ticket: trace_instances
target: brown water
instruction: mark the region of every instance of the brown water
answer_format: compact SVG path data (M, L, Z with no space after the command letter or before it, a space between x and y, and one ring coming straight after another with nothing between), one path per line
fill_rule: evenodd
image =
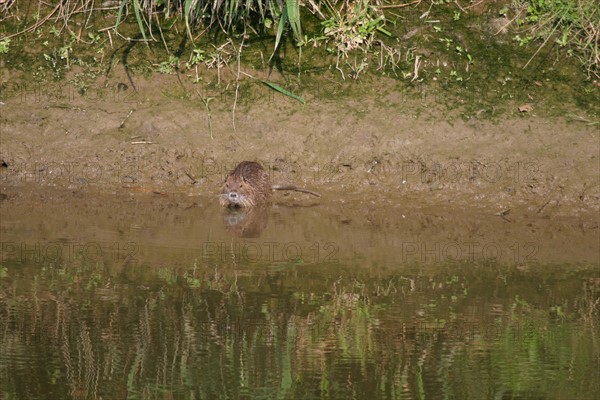
M523 214L506 219L489 214L399 207L385 211L362 204L334 207L325 199L309 207L297 207L280 195L262 223L242 232L255 236L242 238L228 225L244 218L220 212L213 199L124 193L97 194L36 189L28 195L11 193L1 203L2 262L0 272L0 399L126 398L197 399L236 398L358 398L488 398L492 399L557 398L597 399L600 394L598 324L598 230L592 221L545 219Z

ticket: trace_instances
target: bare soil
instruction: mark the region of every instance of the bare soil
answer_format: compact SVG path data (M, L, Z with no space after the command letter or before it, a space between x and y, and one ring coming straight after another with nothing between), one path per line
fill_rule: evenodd
M148 80L136 79L136 92L123 73L82 95L66 84L32 85L2 98L0 142L2 213L6 218L17 205L22 210L48 193L61 190L78 195L59 197L66 210L101 196L103 208L114 209L121 207L123 193L187 207L212 205L226 173L242 160L257 160L270 169L275 184L296 184L319 192L324 196L319 200L301 194L275 195L285 205L317 206L340 221L358 221L359 226L395 225L410 213L451 216L451 230L472 231L473 218L494 220L487 228L504 232L506 228L525 242L532 222L545 223L546 245L556 254L574 242L555 239L555 227L562 237L579 237L585 260L596 262L600 204L600 131L597 126L538 114L536 109L520 113L516 102L511 112L489 119L479 112L466 118L459 110L450 111L444 98L411 98L391 79L382 78L369 82L331 83L331 88L303 93L306 106L255 81L245 80L236 97L235 82L222 92L183 81L172 75L160 75ZM353 95L335 95L337 85L353 85ZM514 222L522 222L520 233L514 233Z

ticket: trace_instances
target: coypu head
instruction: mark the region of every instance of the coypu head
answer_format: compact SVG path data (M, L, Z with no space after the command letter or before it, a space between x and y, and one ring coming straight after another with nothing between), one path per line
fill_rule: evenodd
M271 186L269 176L259 163L254 162L244 161L239 164L227 177L222 188L220 196L220 204L222 207L235 208L246 208L266 204L270 198L271 192Z

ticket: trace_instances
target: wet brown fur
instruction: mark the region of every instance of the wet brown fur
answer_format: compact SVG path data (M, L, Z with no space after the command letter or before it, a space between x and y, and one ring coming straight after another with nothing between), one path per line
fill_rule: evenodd
M222 207L251 207L268 203L270 199L272 188L268 174L261 165L255 162L243 161L227 176L220 195L220 203Z
M283 186L279 185L272 186L268 174L261 165L255 162L243 161L228 175L221 190L220 199L220 204L222 207L237 208L245 208L267 204L270 200L272 190L292 190L307 193L319 197L319 194L308 190L291 185L287 185Z

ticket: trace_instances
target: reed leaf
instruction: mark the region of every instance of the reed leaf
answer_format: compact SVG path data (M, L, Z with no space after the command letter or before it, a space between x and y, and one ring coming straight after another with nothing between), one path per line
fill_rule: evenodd
M117 19L115 25L115 32L116 30L118 25L121 23L122 19L123 12L127 3L127 0L122 0L122 1L117 14Z
M143 23L143 20L141 15L140 8L141 8L139 0L133 0L133 6L135 15L138 25L140 32L141 33L144 40L147 40Z
M300 19L300 13L299 4L298 0L286 0L286 4L285 8L287 11L288 19L291 27L294 33L296 40L301 41L302 37L302 33Z
M261 24L264 20L265 14L265 12L263 8L263 1L259 1L257 2L259 11L260 18ZM252 0L248 0L248 3L252 2L250 1Z
M306 104L305 100L304 99L289 91L274 83L264 80L260 80L261 82L280 93L285 95L298 101L304 105Z
M393 36L391 32L388 31L382 27L377 27L376 30L384 34L389 37L391 37Z
M276 36L275 44L273 52L269 60L270 61L273 57L278 48L281 38L283 34L284 27L288 20L287 9L288 8L283 8L278 26L278 28Z
M194 2L194 0L185 0L184 9L184 16L185 24L187 32L191 35L190 19L189 17L191 13L192 6Z

